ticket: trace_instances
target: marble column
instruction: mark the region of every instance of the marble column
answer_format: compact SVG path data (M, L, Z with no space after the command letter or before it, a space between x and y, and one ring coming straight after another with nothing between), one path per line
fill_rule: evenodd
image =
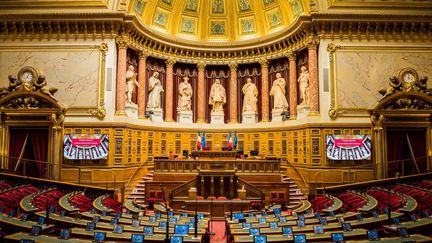
M262 112L262 117L261 121L264 122L269 122L269 95L268 66L268 60L264 59L260 61L260 62L262 69L262 78L261 97L261 103L262 107L261 114Z
M308 49L309 69L309 73L310 77L309 82L309 93L310 111L310 115L314 115L319 114L319 99L318 95L319 93L318 72L318 67L317 50L318 42L314 40L312 40L308 45Z
M296 61L296 57L295 53L290 53L288 54L289 64L289 103L290 119L296 119L297 115L297 90L298 92L297 83L297 74Z
M126 97L126 81L127 59L127 43L123 40L117 40L118 53L117 58L117 66L116 89L116 110L115 114L118 115L126 115L125 109Z
M168 122L172 122L173 120L173 99L174 101L173 92L173 67L175 63L175 60L170 58L166 62L166 79L165 100L165 121Z
M197 64L198 70L198 85L196 95L197 93L197 107L197 123L205 123L205 109L206 105L205 96L205 84L204 86L205 78L205 68L206 64L202 62L201 62Z
M144 52L142 50L139 54L138 71L138 81L139 85L138 90L138 115L139 119L144 119L145 117L146 105L146 93L145 93L147 89L146 70L146 59L148 55Z
M229 99L230 104L229 109L229 115L230 115L229 119L229 123L238 123L237 114L237 101L238 103L237 96L238 87L237 82L237 72L238 64L232 61L229 65L231 74L230 77L230 94Z

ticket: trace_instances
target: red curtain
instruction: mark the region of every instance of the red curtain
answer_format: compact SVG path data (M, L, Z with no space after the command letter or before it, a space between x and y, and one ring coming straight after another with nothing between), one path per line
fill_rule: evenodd
M177 120L177 116L178 94L178 88L179 84L183 81L183 77L189 77L189 83L191 84L193 92L192 101L193 122L196 122L197 118L197 96L198 74L197 70L196 65L184 64L175 64L173 71L173 90L174 88L173 97L173 117L176 122Z
M39 129L31 130L29 134L29 139L31 139L32 147L34 158L36 161L37 166L40 178L45 178L45 170L46 166L45 164L47 160L48 140L48 131L46 130Z
M10 136L9 155L10 159L9 160L9 164L8 168L13 171L18 161L18 158L20 155L28 130L24 129L11 129L10 132Z
M418 168L421 174L422 173L426 173L427 168L426 149L426 130L424 129L411 129L406 131L408 135L411 144ZM417 174L418 172L413 160L411 160L405 163L404 162L404 167L405 175L413 174ZM409 153L409 149L407 149L408 151ZM411 159L411 155L410 153L410 157Z
M276 73L281 73L282 78L284 78L286 82L286 90L285 97L289 103L289 63L287 58L282 58L271 61L269 65L269 91L270 91L274 81L276 78ZM272 97L270 97L270 103L269 101L270 106L269 108L270 114L270 118L272 115L272 111L274 102Z
M400 131L401 130L395 130L387 129L387 155L388 177L394 177L396 173L397 172L401 172L401 166L400 168L401 161L399 160L403 159L403 149L405 146L406 137L405 139L405 133Z
M238 88L237 96L238 98L238 108L237 106L238 114L238 121L242 123L243 103L243 98L244 96L242 90L244 84L245 86L247 78L251 78L253 83L257 86L258 92L258 103L257 101L258 117L260 121L261 119L261 111L262 109L261 104L262 98L261 96L262 78L261 66L257 63L254 64L240 65L238 69L238 84L237 82Z
M226 98L227 102L224 106L224 113L225 123L228 123L229 119L229 107L230 103L229 98L229 94L230 92L228 83L230 82L230 70L228 66L208 66L205 71L205 95L206 111L206 117L205 115L206 122L210 123L210 120L212 107L209 103L209 96L212 84L214 83L215 79L220 79L222 85L226 91Z

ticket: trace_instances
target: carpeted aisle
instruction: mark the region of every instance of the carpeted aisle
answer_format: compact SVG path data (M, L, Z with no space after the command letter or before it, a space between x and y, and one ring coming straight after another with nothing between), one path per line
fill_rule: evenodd
M211 231L215 233L213 236L211 236L210 242L213 243L226 243L225 228L225 221L212 221L211 224Z

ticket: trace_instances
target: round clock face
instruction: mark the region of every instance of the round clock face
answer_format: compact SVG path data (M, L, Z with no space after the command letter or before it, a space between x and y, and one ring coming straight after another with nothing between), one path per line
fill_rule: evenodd
M28 72L24 72L22 76L22 80L28 82L32 81L33 78L33 74L32 73L27 71Z
M407 83L411 83L415 81L415 77L413 73L409 72L407 72L403 74L403 80Z

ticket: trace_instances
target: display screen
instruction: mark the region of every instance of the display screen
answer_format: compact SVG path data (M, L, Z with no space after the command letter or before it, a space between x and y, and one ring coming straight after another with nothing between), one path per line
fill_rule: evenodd
M109 141L108 134L64 134L64 158L72 160L87 160L106 159L108 155L108 151Z
M333 160L371 160L372 147L370 135L326 135L326 154L328 159Z
M174 230L174 234L179 235L188 235L189 232L188 225L175 225Z

